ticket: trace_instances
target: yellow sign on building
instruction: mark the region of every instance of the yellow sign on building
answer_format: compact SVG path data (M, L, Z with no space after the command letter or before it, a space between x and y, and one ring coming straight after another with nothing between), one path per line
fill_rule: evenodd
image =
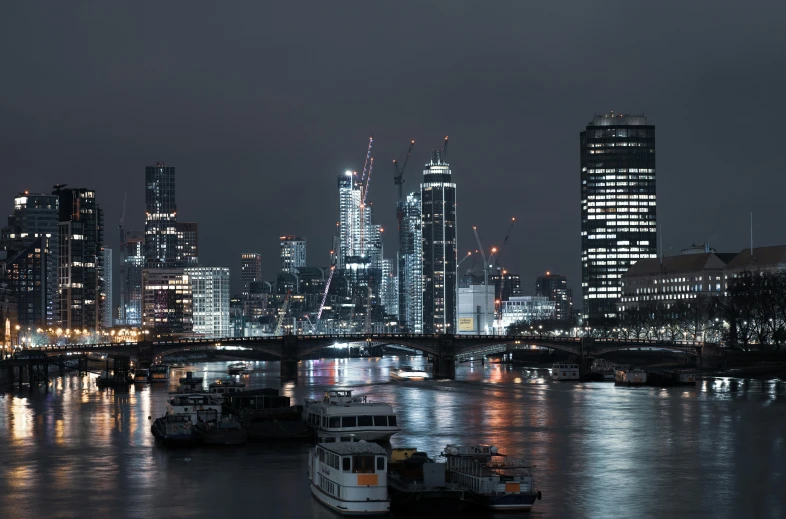
M470 317L469 318L463 317L459 319L459 331L475 331L474 322L474 318Z

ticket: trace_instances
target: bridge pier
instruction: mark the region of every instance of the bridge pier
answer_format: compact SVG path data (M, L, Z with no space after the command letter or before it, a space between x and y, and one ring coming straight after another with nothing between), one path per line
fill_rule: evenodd
M281 381L297 381L297 367L298 361L297 336L293 335L284 335L282 338L282 352L280 368L280 375Z
M434 356L433 369L433 374L434 378L447 379L455 379L455 347L454 336L451 334L445 334L439 337L439 354Z

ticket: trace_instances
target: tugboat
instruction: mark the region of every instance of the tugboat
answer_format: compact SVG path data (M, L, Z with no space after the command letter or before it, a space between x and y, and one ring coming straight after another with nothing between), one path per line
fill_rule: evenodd
M391 379L400 380L424 380L429 378L429 374L425 371L420 369L416 369L410 366L403 366L397 370L391 371L390 376Z
M168 414L156 419L151 426L151 431L155 438L163 443L166 447L188 446L192 446L200 443L200 438L195 434L193 424L188 415L173 415Z
M388 515L390 511L390 500L388 496L386 464L387 466L387 453L381 446L363 441L349 442L320 443L310 449L308 474L312 495L325 506L342 515Z
M453 483L448 483L446 479L446 463L435 462L424 453L414 449L396 448L392 451L388 469L388 483L392 513L399 514L425 516L433 514L437 515L454 516L474 509L473 502L467 498L471 492Z
M308 424L319 432L330 434L353 434L361 439L369 441L386 441L400 429L391 405L386 403L369 401L366 396L352 396L352 390L330 390L325 392L322 400L306 399L303 414L304 419Z
M536 489L530 466L517 459L499 453L497 447L488 445L460 446L448 444L443 454L447 461L447 480L471 491L469 498L477 505L495 511L529 511L537 499L541 499L541 492Z

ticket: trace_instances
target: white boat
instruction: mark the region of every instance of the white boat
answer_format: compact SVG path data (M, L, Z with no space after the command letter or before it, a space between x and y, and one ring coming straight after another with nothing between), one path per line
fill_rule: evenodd
M195 424L200 421L206 422L209 420L214 420L221 416L222 412L222 403L217 396L202 392L200 393L170 393L166 406L167 415L188 416L191 422Z
M390 376L391 379L402 380L423 380L429 378L429 373L421 369L414 368L410 366L403 366L398 369L391 371Z
M377 444L359 441L349 442L319 443L310 449L308 473L312 495L323 504L339 514L348 515L387 515L390 511L390 503L387 486L387 452Z
M224 395L237 393L243 391L245 387L244 383L232 380L218 380L215 382L209 384L209 392L214 395L216 395L223 403Z
M576 381L580 379L580 368L578 364L558 363L553 365L551 377L553 381Z
M486 445L460 446L448 444L443 454L447 462L446 470L448 481L470 490L472 494L471 499L478 505L496 511L527 511L531 509L535 501L541 498L541 492L537 490L530 466L515 458L499 453L497 447Z
M615 376L616 366L607 360L603 359L595 359L591 367L591 371L598 374L602 375L604 380L611 381L615 381Z
M678 375L678 380L679 384L690 385L695 384L696 380L696 376L695 372L689 371L680 371Z
M391 405L386 403L369 401L366 396L352 396L352 390L328 390L321 400L311 399L306 399L303 411L304 420L319 433L334 435L347 435L351 434L360 439L368 441L384 441L400 430Z
M227 369L228 374L232 375L236 375L248 373L252 371L250 364L243 362L234 363L229 365Z
M645 385L647 381L647 373L640 369L636 368L631 370L617 370L615 373L615 385Z

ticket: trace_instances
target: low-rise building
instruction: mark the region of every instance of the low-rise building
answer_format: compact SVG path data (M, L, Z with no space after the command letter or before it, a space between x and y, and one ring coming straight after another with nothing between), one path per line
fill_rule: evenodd
M517 297L512 297L507 301L501 301L500 306L499 317L495 324L495 332L501 334L506 333L508 327L513 324L519 322L528 322L553 319L555 314L555 302L546 297L532 296L519 296Z

